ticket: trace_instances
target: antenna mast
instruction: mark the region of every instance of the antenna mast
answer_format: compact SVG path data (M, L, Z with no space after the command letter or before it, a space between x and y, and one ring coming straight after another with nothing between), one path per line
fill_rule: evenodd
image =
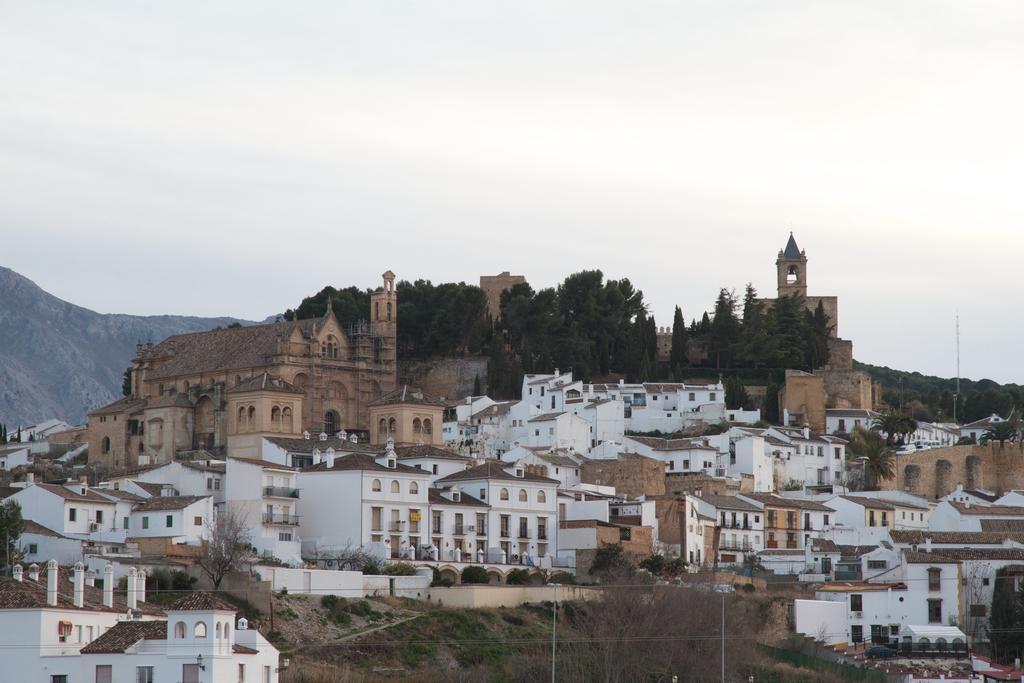
M953 414L953 421L957 422L957 405L960 393L960 344L959 319L958 308L955 312L955 343L956 365L956 386L954 395Z

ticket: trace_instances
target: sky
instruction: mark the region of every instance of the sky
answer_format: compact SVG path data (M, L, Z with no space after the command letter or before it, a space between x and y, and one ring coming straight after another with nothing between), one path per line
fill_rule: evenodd
M263 319L327 285L373 287L388 268L402 278L470 282L506 270L525 275L536 288L555 285L571 272L593 267L642 289L659 324L668 325L677 303L689 319L710 308L720 286L774 293L776 256L792 230L809 258L809 293L840 296L839 335L853 340L857 360L946 376L954 375L954 312L960 311L962 376L1024 382L1016 338L1023 328L1018 260L1024 251L1024 87L1024 5L1017 0L695 1L439 1L217 2L0 0L0 261L59 297L101 312L194 314Z

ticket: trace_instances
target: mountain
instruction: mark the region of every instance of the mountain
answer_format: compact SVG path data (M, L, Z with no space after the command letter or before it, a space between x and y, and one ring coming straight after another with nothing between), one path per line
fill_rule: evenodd
M134 356L136 341L159 341L173 334L206 330L236 322L247 323L233 318L208 318L170 315L144 316L98 313L62 300L44 291L30 280L7 268L0 267L0 421L13 430L18 424L30 424L54 416L77 424L84 423L86 412L120 398L123 372Z

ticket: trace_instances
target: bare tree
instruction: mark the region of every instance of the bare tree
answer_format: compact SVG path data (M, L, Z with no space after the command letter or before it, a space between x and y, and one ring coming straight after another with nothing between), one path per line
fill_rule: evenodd
M994 578L990 583L994 583L995 571L991 564L978 562L966 562L967 567L963 574L963 596L965 620L964 631L974 640L981 639L985 635L988 624L988 606L991 599L990 591L985 587L985 578Z
M231 572L240 570L246 560L251 554L251 535L243 517L231 511L219 514L216 520L208 520L207 527L209 534L204 550L197 563L202 571L211 581L215 589L218 589L225 576Z

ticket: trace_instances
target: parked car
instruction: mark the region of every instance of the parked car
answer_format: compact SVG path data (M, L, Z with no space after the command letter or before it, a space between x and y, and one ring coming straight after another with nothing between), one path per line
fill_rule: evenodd
M865 651L865 656L868 658L882 658L891 657L896 655L896 651L888 647L876 645L869 648Z

